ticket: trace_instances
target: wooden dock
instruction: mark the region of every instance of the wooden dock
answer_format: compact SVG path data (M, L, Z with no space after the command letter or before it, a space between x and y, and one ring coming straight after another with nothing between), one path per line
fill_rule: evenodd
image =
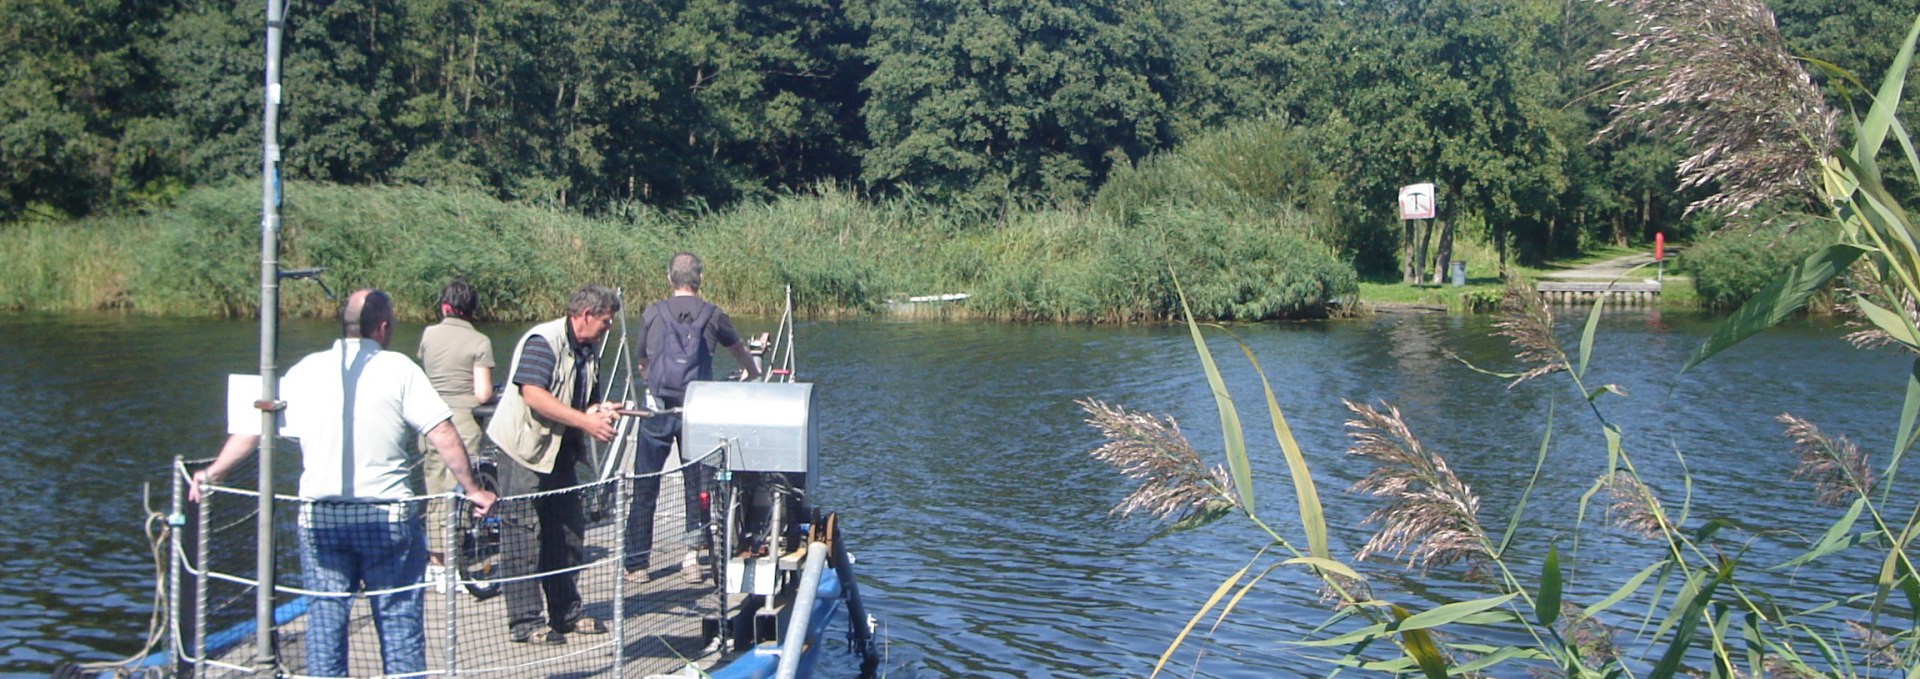
M1579 281L1547 280L1537 283L1536 289L1549 303L1564 304L1573 304L1589 302L1602 295L1607 296L1609 302L1623 302L1629 305L1654 304L1658 302L1662 286L1660 281L1646 280L1633 282L1621 281Z

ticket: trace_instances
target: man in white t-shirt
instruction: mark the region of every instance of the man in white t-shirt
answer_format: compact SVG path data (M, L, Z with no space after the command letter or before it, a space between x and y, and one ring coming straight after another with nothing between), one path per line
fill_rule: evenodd
M304 589L340 595L311 597L308 614L305 676L347 676L349 609L354 591L394 591L368 596L379 633L384 675L416 673L426 671L421 589L417 587L426 565L426 547L419 502L409 502L407 442L416 430L424 433L460 484L478 517L491 510L495 497L474 483L464 445L450 420L450 411L420 367L400 353L384 351L392 332L392 300L382 291L365 289L348 296L341 313L342 337L330 349L309 355L285 373L281 394L287 405L284 436L300 439L303 462L298 494L304 499L298 518ZM195 474L190 496L197 502L203 484L216 483L256 449L259 436L241 434L230 437L211 466Z

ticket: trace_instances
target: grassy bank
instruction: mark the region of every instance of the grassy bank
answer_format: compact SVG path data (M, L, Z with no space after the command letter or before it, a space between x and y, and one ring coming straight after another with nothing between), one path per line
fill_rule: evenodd
M949 313L987 319L1117 322L1166 318L1177 308L1170 271L1178 271L1197 313L1209 318L1247 320L1323 315L1334 300L1350 302L1358 287L1353 271L1329 248L1310 239L1311 221L1291 210L1245 211L1171 204L1117 212L1090 208L1028 210L990 221L940 210L910 199L876 202L833 189L701 214L636 207L599 218L497 200L476 193L410 187L353 187L301 184L286 189L281 266L328 268L325 279L336 291L373 285L392 291L402 317L424 320L439 286L451 276L465 276L484 292L484 314L503 321L557 316L569 291L586 282L623 287L640 299L663 295L665 260L678 249L698 252L707 262L709 298L745 314L777 309L783 284L793 286L796 305L813 314L869 313L913 294L967 293L972 297ZM193 190L168 210L78 222L0 227L0 245L10 256L0 268L0 308L55 310L111 308L175 316L246 316L258 313L258 193L253 184L238 184ZM282 286L283 312L323 316L333 311L316 286L295 282Z

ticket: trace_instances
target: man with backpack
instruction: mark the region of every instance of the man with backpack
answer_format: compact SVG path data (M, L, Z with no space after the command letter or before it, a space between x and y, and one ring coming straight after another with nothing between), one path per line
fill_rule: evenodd
M690 381L713 379L713 347L727 348L745 371L749 382L762 376L726 313L699 296L704 271L699 257L682 251L671 258L667 273L672 295L647 307L643 313L641 355L635 362L644 372L646 385L660 413L642 422L639 428L640 449L635 472L641 475L632 494L626 528L626 577L630 582L645 583L650 576L654 517L659 493L659 473L665 466L670 449L680 444L681 422L679 413ZM703 536L708 521L698 495L710 482L712 471L707 465L695 462L695 456L706 452L682 449L680 455L688 464L682 469L685 506L685 527L689 536ZM701 577L697 553L690 548L680 565L686 578L697 582Z

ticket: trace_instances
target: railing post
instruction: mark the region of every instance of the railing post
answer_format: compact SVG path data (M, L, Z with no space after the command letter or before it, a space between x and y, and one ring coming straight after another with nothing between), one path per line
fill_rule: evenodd
M457 675L458 622L458 602L463 586L459 583L461 568L460 546L456 539L462 515L463 501L459 496L450 494L445 503L447 514L441 524L442 534L440 542L442 558L441 588L446 590L443 595L445 612L445 632L444 663L447 674L451 676Z
M195 581L194 594L195 604L193 642L194 676L201 676L207 659L205 642L207 597L206 589L207 575L212 572L207 560L208 521L209 509L214 493L203 494L197 508L195 520L195 562L200 575Z
M183 457L175 455L170 473L171 510L167 520L171 529L170 538L167 545L168 555L167 647L173 655L173 664L177 673L184 677L194 676L191 666L185 657L187 648L191 643L183 633L181 608L183 601L182 586L197 586L197 582L189 584L183 580L181 562L185 554L185 545L198 535L197 527L190 531L185 512L186 508Z
M614 679L622 679L624 670L625 624L624 604L625 598L625 574L627 549L626 528L631 510L631 493L635 480L628 474L616 469L619 473L615 482L617 506L615 512L617 516L615 536L614 559L615 566L613 587L612 630L614 646L614 660L612 675Z

